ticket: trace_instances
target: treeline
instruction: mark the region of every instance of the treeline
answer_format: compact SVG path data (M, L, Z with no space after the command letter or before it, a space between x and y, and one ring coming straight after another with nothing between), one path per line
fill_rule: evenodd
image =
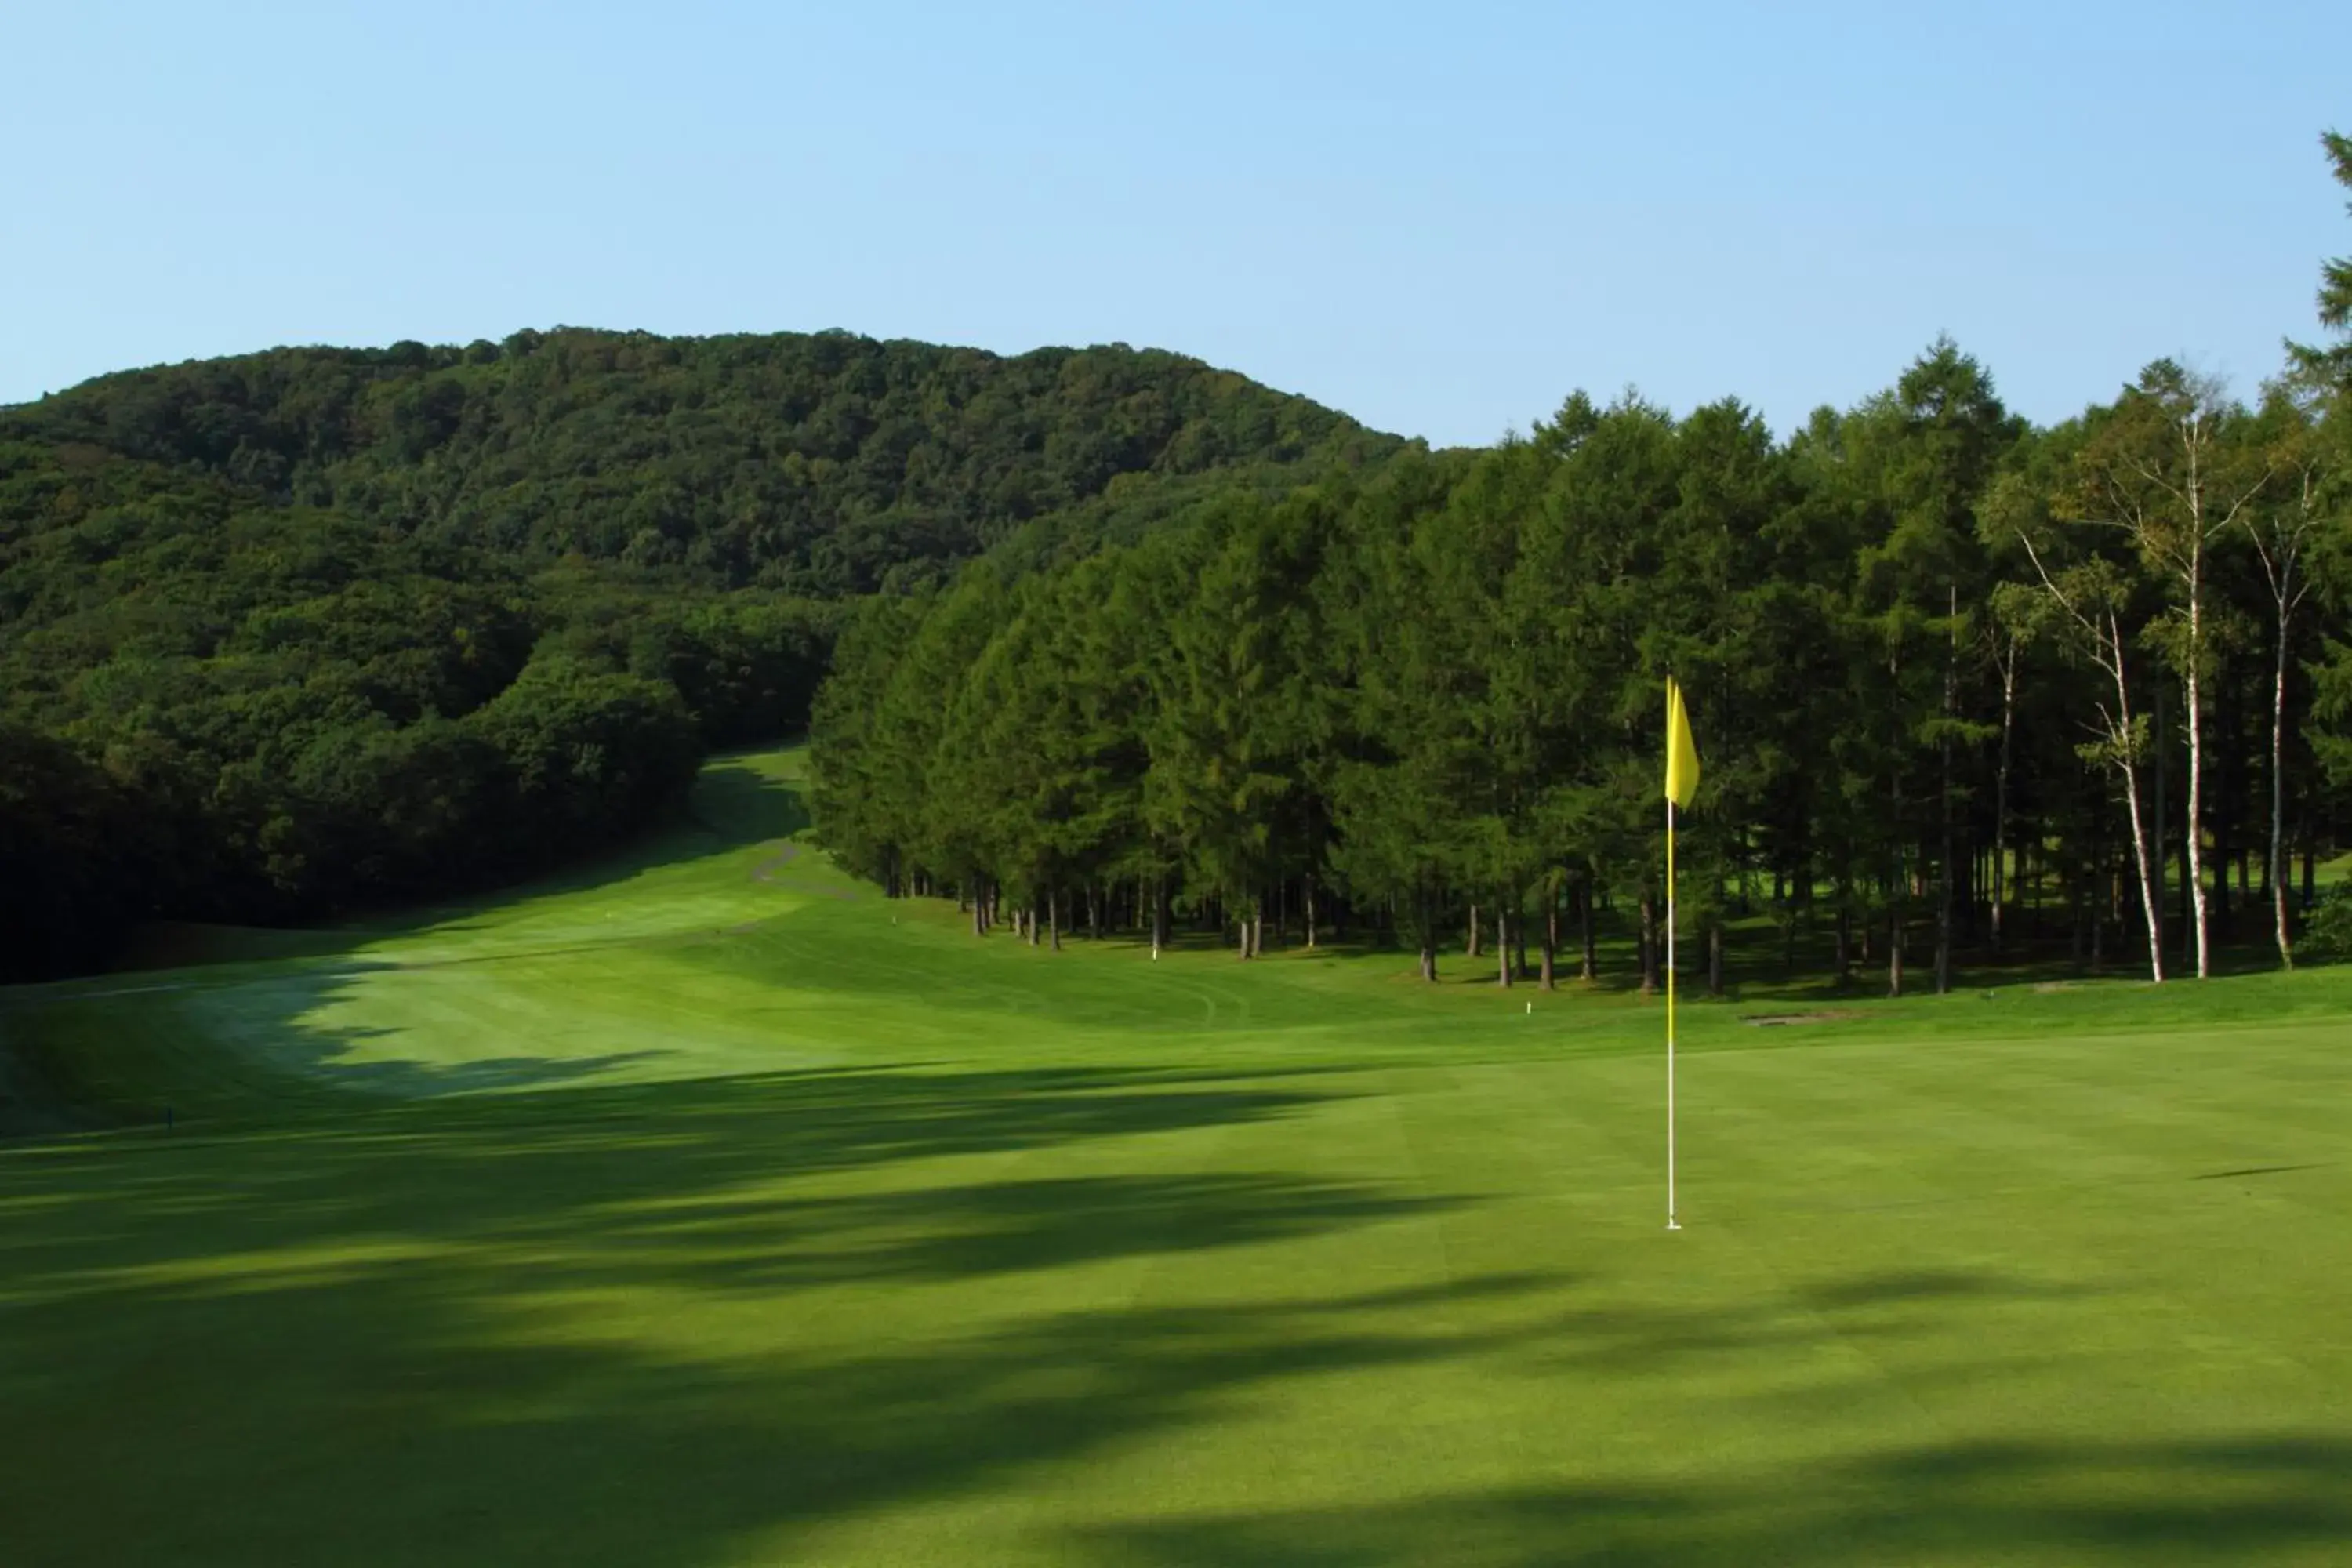
M292 350L113 376L0 415L0 979L89 967L138 920L298 921L508 882L641 830L676 808L706 749L769 741L802 730L848 592L935 578L992 542L1038 560L1148 527L1172 494L1279 492L1310 464L1350 461L1398 447L1328 412L1172 355L1056 351L1014 358L834 335L684 341L562 331L460 349Z
M1604 408L1579 395L1526 437L1486 452L1415 455L1285 498L1218 500L1139 542L1018 575L984 562L947 587L872 601L845 630L813 729L818 827L842 859L896 891L957 896L980 931L1008 919L1033 942L1109 921L1164 937L1175 919L1217 925L1246 959L1273 923L1306 942L1376 927L1417 950L1426 976L1454 938L1490 944L1499 980L1594 970L1596 917L1605 904L1633 928L1642 984L1654 984L1660 948L1663 683L1671 671L1689 692L1706 775L1679 845L1684 921L1710 987L1725 985L1725 925L1748 910L1778 922L1787 963L1946 989L1961 963L2063 942L2084 964L2206 973L2220 942L2261 940L2287 959L2352 760L2352 563L2344 553L2352 408L2314 369L2245 407L2168 361L2153 364L2112 404L2046 430L2008 412L1981 365L1944 342L1881 395L1777 441L1751 411L1727 401L1678 418L1633 397Z

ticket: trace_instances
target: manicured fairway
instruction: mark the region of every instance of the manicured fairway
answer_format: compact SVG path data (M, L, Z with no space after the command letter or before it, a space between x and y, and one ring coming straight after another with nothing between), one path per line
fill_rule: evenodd
M971 938L948 908L883 901L794 845L790 754L718 764L698 798L706 824L577 885L387 930L302 940L191 935L226 962L0 994L0 1038L50 1085L111 1105L125 1126L0 1143L0 1563L1297 1564L2347 1563L2352 1548L2352 984L2327 971L2181 988L2016 986L1766 1029L1740 1016L1811 1005L1761 997L1692 1009L1684 1079L1685 1231L1662 1230L1657 1011L1631 998L1417 984L1396 954L1148 957L1122 942L1051 954Z

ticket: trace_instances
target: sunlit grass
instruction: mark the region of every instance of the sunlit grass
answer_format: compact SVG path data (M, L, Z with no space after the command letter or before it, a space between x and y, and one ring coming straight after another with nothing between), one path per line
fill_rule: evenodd
M883 900L798 845L790 752L716 763L688 825L593 873L499 899L308 939L205 932L203 963L5 994L0 1030L55 1083L108 1109L101 1130L0 1147L0 1561L28 1563L2342 1563L2352 1552L2352 1344L2339 1304L2352 1280L2352 989L2330 969L2164 987L1996 970L1950 998L1826 999L1811 980L1775 983L1764 937L1734 965L1739 995L1685 1012L1681 1234L1663 1230L1661 1009L1615 984L1503 994L1459 955L1425 988L1407 953L1350 947L1239 963L1205 935L1157 963L1132 941L1071 939L1061 954L971 935L950 905Z

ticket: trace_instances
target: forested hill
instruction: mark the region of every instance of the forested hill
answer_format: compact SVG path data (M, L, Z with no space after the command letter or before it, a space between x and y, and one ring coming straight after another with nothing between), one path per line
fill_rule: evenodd
M1172 353L1113 347L1042 350L1017 356L832 332L689 339L560 328L461 348L403 342L386 350L292 349L105 376L36 404L0 412L0 442L34 442L69 454L104 454L219 477L268 505L326 508L439 547L472 547L541 563L573 555L639 568L678 568L710 583L828 596L857 593L976 554L1027 521L1102 495L1120 475L1191 474L1234 466L1373 458L1403 445L1315 404Z
M1326 409L1178 355L1115 346L1012 356L833 333L688 339L566 329L454 348L291 349L111 375L0 414L0 978L93 963L131 921L155 916L246 921L305 918L508 879L590 851L672 809L705 748L776 738L803 723L844 598L936 580L994 544L1044 557L1096 536L1129 537L1228 488L1263 497L1405 447Z

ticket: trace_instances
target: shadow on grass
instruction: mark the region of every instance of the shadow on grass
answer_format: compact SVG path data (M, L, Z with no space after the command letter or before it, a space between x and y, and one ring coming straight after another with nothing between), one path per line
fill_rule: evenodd
M1330 1098L1307 1082L1228 1082L1180 1072L1042 1071L811 1074L411 1108L326 1128L208 1139L83 1140L0 1158L0 1502L12 1563L709 1563L746 1533L802 1531L875 1507L1001 1483L1165 1426L1207 1419L1253 1383L1456 1354L1465 1337L1429 1327L1447 1302L1533 1289L1524 1278L1188 1308L1071 1308L1059 1271L1315 1237L1433 1211L1449 1201L1360 1184L1244 1171L1003 1176L990 1163L958 1175L929 1163L1264 1121ZM980 1318L959 1293L997 1279L1032 1280ZM849 1331L800 1332L814 1290ZM667 1316L688 1306L709 1317L696 1332L668 1332Z
M2172 1563L2235 1563L2273 1560L2331 1561L2352 1547L2352 1447L2338 1439L2280 1437L2234 1442L1961 1443L1916 1447L1759 1479L1661 1485L1595 1483L1193 1521L1101 1532L1101 1561L1147 1564L1232 1564L1243 1568L1353 1568L1437 1562L1469 1568L1576 1568L1580 1565Z
M62 1142L0 1158L0 1499L10 1563L646 1564L860 1560L825 1531L980 1499L1028 1511L1040 1552L1064 1563L1420 1564L2070 1561L2159 1547L2180 1562L2244 1561L2347 1537L2347 1448L2337 1440L1924 1446L1857 1452L1785 1474L1608 1480L1601 1466L1544 1486L1457 1495L1382 1447L1416 1433L1412 1402L1361 1393L1338 1408L1373 1419L1348 1471L1317 1473L1341 1491L1235 1511L1213 1489L1122 1520L1064 1502L1098 1471L1165 1439L1184 1454L1339 1380L1360 1391L1459 1361L1558 1381L1563 1398L1639 1411L1682 1357L1940 1332L1940 1321L2052 1288L1969 1269L1862 1272L1795 1289L1778 1303L1637 1314L1582 1300L1587 1281L1556 1269L1389 1280L1319 1276L1294 1247L1463 1207L1460 1195L1233 1166L1159 1169L1154 1151L1213 1149L1221 1131L1305 1114L1347 1092L1337 1076L1109 1069L824 1071L418 1105L328 1126L174 1142L156 1135ZM1181 1272L1181 1303L1138 1301L1130 1265ZM932 1537L929 1561L971 1560L955 1538Z

